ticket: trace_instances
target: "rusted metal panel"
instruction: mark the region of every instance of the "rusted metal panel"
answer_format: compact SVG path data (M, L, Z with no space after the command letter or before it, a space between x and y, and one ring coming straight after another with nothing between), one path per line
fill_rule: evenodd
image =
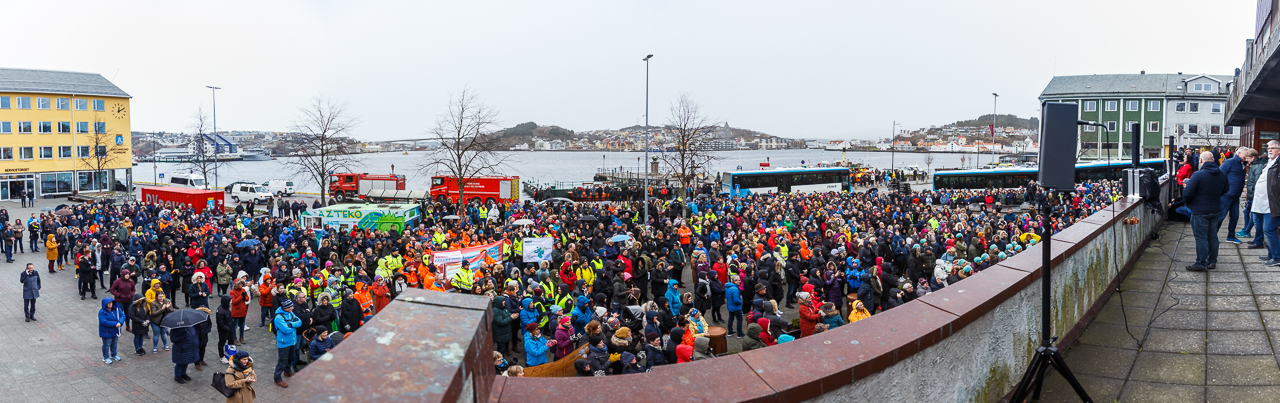
M491 353L493 345L490 332L492 313L487 297L465 295L410 289L403 293L383 311L328 354L307 367L290 381L301 401L324 402L369 401L478 402L488 401L495 377Z

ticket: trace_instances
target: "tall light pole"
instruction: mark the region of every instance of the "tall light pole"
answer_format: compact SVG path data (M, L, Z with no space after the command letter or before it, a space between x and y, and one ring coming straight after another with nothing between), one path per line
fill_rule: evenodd
M891 163L889 168L889 172L895 180L897 176L893 174L894 165L896 158L896 128L901 124L897 124L895 119L891 131L890 143L891 153Z
M221 89L220 87L210 86L205 87L210 88L213 95L213 133L216 137L216 90ZM215 189L220 185L217 181L218 177L218 158L217 151L219 148L218 144L215 141L214 168L215 166ZM206 179L206 185L207 183L207 177Z
M644 185L642 192L642 197L644 208L644 215L645 225L648 225L650 219L649 214L649 210L647 196L649 189L649 168L650 164L649 159L650 139L649 122L649 61L653 56L651 53L641 60L645 61L646 69L645 108L645 145L644 170L645 174Z
M995 134L994 130L997 116L996 113L996 109L998 98L998 94L993 92L993 121L991 126L992 144L992 162L995 163L996 162L995 143Z

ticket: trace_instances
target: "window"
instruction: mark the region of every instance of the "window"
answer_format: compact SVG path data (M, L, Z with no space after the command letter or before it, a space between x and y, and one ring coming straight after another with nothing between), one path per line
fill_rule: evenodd
M1221 134L1221 126L1219 125L1211 125L1210 132L1210 134L1212 134L1216 135Z
M1083 130L1086 132L1094 132L1095 130L1095 126L1090 125L1086 125Z
M1087 112L1095 112L1096 110L1096 101L1085 101L1084 104L1084 111Z
M1139 122L1135 121L1127 121L1124 127L1125 131L1127 131L1131 133L1133 133L1139 130L1136 126L1140 127Z
M1275 140L1280 139L1280 133L1274 132L1262 131L1264 132L1260 132L1259 138L1262 140Z
M1148 104L1147 111L1160 111L1160 101L1148 101Z
M1105 104L1105 110L1108 111L1116 111L1118 106L1118 101L1106 101Z
M1188 126L1188 132L1191 133L1198 133L1198 125L1196 124L1191 124L1189 125Z
M79 110L83 111L88 109L88 100L84 99L75 99L75 110Z
M39 133L44 134L52 133L52 122L38 122L38 127Z
M14 159L13 151L12 147L0 147L0 160L10 161Z
M1139 111L1140 105L1140 101L1134 100L1129 100L1131 101L1127 101L1126 110L1127 111Z
M1117 129L1116 124L1117 126L1117 121L1108 121L1106 122L1107 132L1115 132Z
M87 158L91 155L89 155L90 151L90 146L77 146L77 149L78 157L83 158Z
M107 146L105 145L100 145L95 147L95 157L105 157L107 154Z
M16 101L16 109L31 109L30 97L15 97Z
M34 159L33 151L33 147L19 147L19 158L25 160Z
M1221 113L1222 111L1222 104L1220 103L1212 103L1211 106L1211 113Z
M1159 132L1160 130L1160 122L1156 121L1153 121L1148 123L1148 132Z
M1203 84L1193 84L1193 91L1206 92L1214 92L1214 84L1210 83L1205 83Z
M44 97L39 97L36 99L37 103L37 109L44 110L50 109L50 98Z
M1191 102L1190 104L1189 102L1189 112L1194 113L1198 113L1198 107L1199 103L1195 102Z
M39 154L41 159L53 159L53 146L41 146L39 149Z
M59 133L70 133L71 131L71 123L69 122L58 122L57 131Z
M12 129L11 122L0 122L0 134L10 134L12 133Z
M99 134L106 133L106 131L105 122L94 122L94 132Z
M88 133L88 122L77 122L76 121L77 133Z
M1233 134L1233 126L1226 126L1225 129L1225 134L1229 135Z
M1186 103L1182 102L1179 102L1175 103L1175 111L1178 112L1185 112L1186 110Z
M71 146L58 146L58 158L72 158L72 150Z
M10 97L6 96L2 97L0 97L0 109L10 109L11 105L11 101Z
M41 190L42 194L66 193L71 193L72 179L72 173L68 172L62 173L45 173L40 175L41 183Z
M70 110L70 99L66 98L56 98L56 108L59 110Z
M18 133L27 134L32 133L32 122L18 122Z
M96 111L105 111L105 104L104 100L92 100L93 106L93 110Z

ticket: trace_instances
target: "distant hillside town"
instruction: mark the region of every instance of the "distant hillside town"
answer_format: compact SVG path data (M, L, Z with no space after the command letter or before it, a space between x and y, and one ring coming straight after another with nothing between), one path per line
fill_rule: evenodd
M555 126L538 126L531 121L498 133L513 151L597 150L628 151L643 151L645 147L646 132L644 126L633 126L615 130L611 129L574 132ZM715 127L711 140L704 143L702 147L709 150L759 150L806 148L803 140L781 138L750 130L730 127L727 122ZM651 135L648 146L652 150L660 150L674 147L671 128L660 126L650 126L648 131Z
M1038 118L1022 119L1012 115L999 115L996 121L999 125L992 127L992 115L983 115L977 119L962 121L942 126L932 126L925 128L900 130L891 138L884 138L872 140L822 141L811 141L806 145L810 148L821 148L834 151L845 150L885 150L931 152L987 152L1010 153L1039 152Z

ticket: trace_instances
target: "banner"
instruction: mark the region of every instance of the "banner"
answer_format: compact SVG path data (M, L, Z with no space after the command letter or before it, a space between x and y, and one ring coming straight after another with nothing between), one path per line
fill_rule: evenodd
M551 260L551 255L554 249L554 238L547 237L545 238L523 238L523 253L522 258L525 263L531 263Z
M432 262L439 268L444 268L448 278L452 278L453 272L460 268L461 262L465 260L470 263L470 267L475 268L481 263L487 261L500 263L502 260L502 242L496 242L490 244L466 248L438 252L434 252L432 256Z

